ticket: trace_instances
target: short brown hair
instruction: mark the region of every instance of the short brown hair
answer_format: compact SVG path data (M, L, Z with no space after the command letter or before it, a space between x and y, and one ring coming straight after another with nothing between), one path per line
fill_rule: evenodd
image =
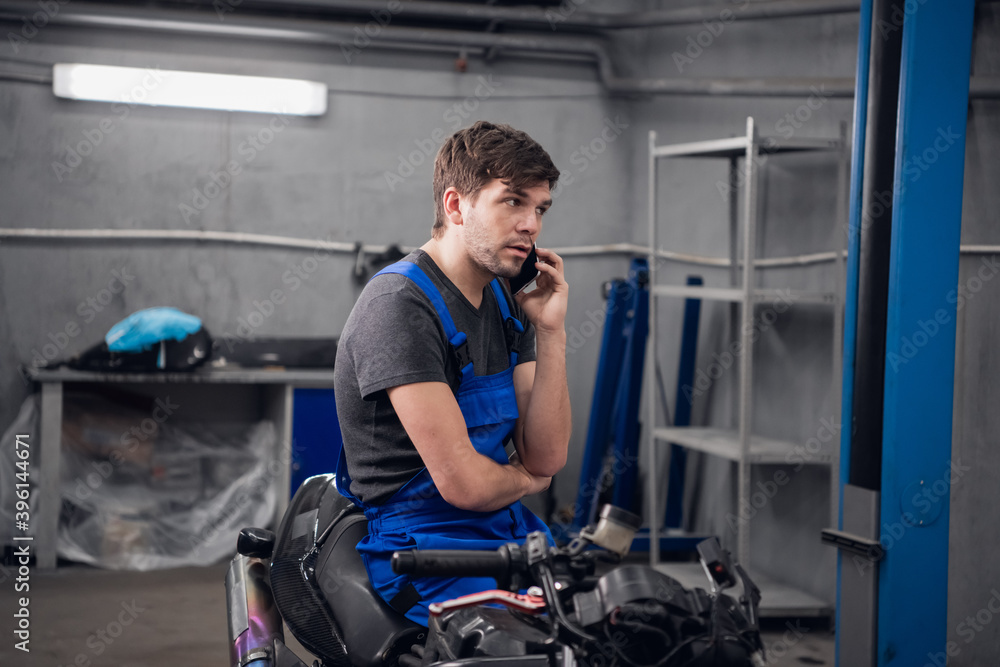
M444 192L450 187L455 187L461 195L475 199L491 179L498 179L514 190L546 182L553 188L560 174L546 151L526 133L515 129L509 125L479 121L470 127L457 132L447 139L436 156L433 179L433 194L435 201L435 222L432 229L433 236L438 238L443 231L446 220L442 201Z

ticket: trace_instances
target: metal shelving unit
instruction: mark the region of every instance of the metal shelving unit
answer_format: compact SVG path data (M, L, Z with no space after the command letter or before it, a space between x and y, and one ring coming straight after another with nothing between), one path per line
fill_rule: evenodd
M838 264L838 288L827 293L757 288L755 270L768 266L793 266L814 262L819 254L788 258L755 258L758 220L758 172L760 156L805 151L826 151L838 154L838 191L836 221L846 221L847 182L846 127L842 127L840 139L808 139L798 138L762 141L750 116L744 136L723 139L658 146L656 132L649 132L649 257L651 296L694 298L732 303L733 317L738 308L741 349L749 351L739 356L738 428L734 430L702 427L656 427L655 371L656 347L656 298L650 298L649 349L646 356L647 426L645 434L648 470L646 495L650 520L650 564L683 582L690 577L693 585L703 585L704 572L686 563L661 563L657 535L658 497L656 476L658 447L673 444L733 461L738 465L738 499L749 501L751 494L751 465L798 463L829 466L831 479L831 525L836 525L839 462L837 437L816 451L807 451L803 444L754 435L752 431L753 329L754 305L780 297L792 303L826 304L833 308L833 389L835 415L839 412L842 329L842 290L845 256L841 250L821 254L824 259ZM730 287L711 287L657 284L657 160L669 158L728 158L734 195L730 205ZM831 604L756 572L750 562L750 533L748 521L738 524L737 554L762 590L762 616L824 615L831 611ZM739 229L736 190L742 189L743 226ZM719 266L718 258L706 258L705 265ZM742 240L742 256L736 254Z

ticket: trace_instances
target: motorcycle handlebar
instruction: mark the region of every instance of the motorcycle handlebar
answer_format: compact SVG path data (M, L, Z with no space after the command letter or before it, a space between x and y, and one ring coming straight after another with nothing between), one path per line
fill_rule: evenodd
M411 574L415 576L466 577L491 577L499 579L508 576L510 572L510 557L499 551L426 550L413 549L409 551L396 551L393 555L390 563L395 574Z

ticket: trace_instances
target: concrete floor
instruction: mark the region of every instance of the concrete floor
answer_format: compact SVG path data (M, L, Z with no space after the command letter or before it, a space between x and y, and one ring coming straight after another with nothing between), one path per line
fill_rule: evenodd
M225 666L228 660L224 582L226 564L203 568L187 568L144 573L103 571L83 566L67 566L50 573L30 572L31 653L26 654L13 648L12 615L15 606L12 578L0 585L0 665L21 667L106 666L110 667ZM765 637L770 665L780 666L821 665L834 666L834 641L826 623L800 626L797 632L788 629L783 622L771 622ZM303 659L309 655L289 636L289 643Z

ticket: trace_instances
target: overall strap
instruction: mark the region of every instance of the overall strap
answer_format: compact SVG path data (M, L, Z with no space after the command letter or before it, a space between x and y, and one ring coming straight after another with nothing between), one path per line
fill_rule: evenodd
M471 354L468 348L466 333L458 331L440 292L423 270L414 263L403 261L399 261L379 271L372 279L384 274L398 274L406 277L416 284L430 301L435 310L456 355L463 378L473 375Z
M516 366L521 338L524 332L524 327L520 320L512 316L508 304L506 294L498 279L494 279L490 284L496 298L504 324L505 335L507 347L510 355L510 367Z

